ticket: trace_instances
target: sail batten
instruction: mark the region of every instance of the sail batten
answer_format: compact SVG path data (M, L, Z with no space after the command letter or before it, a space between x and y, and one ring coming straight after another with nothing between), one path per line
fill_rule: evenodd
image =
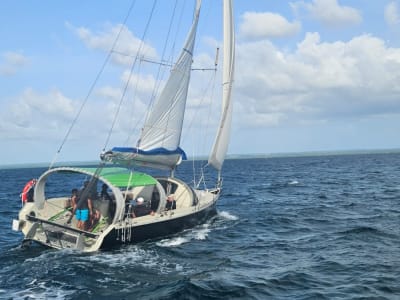
M224 44L223 51L224 55L223 60L223 75L222 98L222 110L219 128L209 157L208 163L218 170L221 170L227 152L230 136L230 132L232 116L232 105L231 98L232 86L234 78L235 47L235 42L233 18L233 12L232 1L228 0L224 0L224 6L223 10L224 20Z

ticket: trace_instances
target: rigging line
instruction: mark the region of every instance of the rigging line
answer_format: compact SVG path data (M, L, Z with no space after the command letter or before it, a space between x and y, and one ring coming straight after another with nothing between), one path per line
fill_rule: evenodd
M129 16L131 13L136 2L136 0L133 0L131 5L128 10L128 12L124 19L123 23L114 41L110 50L107 55L105 60L102 65L94 81L90 87L88 92L72 123L68 129L66 134L53 159L49 167L49 169L51 169L55 163L59 154L60 153L70 134L82 111L94 89L109 60L118 40L120 35L121 35L122 31L125 26Z
M198 25L200 17L200 9L201 5L201 1L196 3L194 8L193 19L190 28L190 33L191 35L194 28L194 35L192 36L193 40L191 47L193 51L186 50L186 43L185 43L182 54L184 52L188 53L191 60L189 63L190 65L189 73L183 72L184 68L177 68L178 64L175 64L172 70L178 72L182 73L184 77L188 79L185 93L186 93L185 97L184 106L186 106L188 95L188 86L190 82L191 71L191 67L193 62L193 54L195 43L195 38L197 34L198 30ZM171 119L171 114L168 114L167 123L164 132L164 136L166 136L168 131L169 124ZM182 130L180 130L178 140L179 145L181 140L182 134ZM173 103L170 103L172 107L176 105L176 98ZM181 129L184 119L183 117L180 122L180 127ZM193 28L194 22L197 24ZM182 66L181 61L179 66ZM181 80L184 80L183 76ZM163 143L165 140L163 138ZM198 6L199 2L200 5Z
M174 35L175 37L172 43L168 60L165 61L170 62L171 66L173 66L173 57L174 57L173 53L174 53L179 31L182 27L183 26L181 26L184 14L186 3L189 1L183 1L183 5L181 9L180 14L176 28L176 30Z
M140 61L148 62L149 63L156 64L164 66L172 67L173 65L173 64L164 60L159 61L153 60L149 58L146 58L143 54L140 58ZM115 53L119 55L127 57L134 58L136 57L136 54L132 55L133 54L123 53L124 52L114 50L113 53Z
M156 95L157 94L161 84L161 69L162 65L160 64L158 69L154 87L151 95L145 120L147 121L150 111L150 107L153 105L154 99ZM167 49L168 42L170 38L173 22L175 18L176 10L178 1L176 0L175 3L169 25L162 53L161 60L162 61L164 61L165 54Z
M105 151L110 139L118 116L125 96L130 82L132 77L134 68L138 59L139 55L142 51L143 46L145 37L149 28L150 23L152 19L156 4L157 0L154 0L152 8L142 36L140 45L136 56L132 64L130 71L129 76L126 82L118 107L113 120L112 125L110 129L104 146L103 151Z
M131 138L134 134L134 132L138 126L139 122L141 122L143 117L143 115L141 115L141 118L138 118L136 123L131 127L129 133L133 134L132 135L131 137L128 133L125 143L125 145L129 145ZM138 89L139 82L139 78L137 78L135 86L133 96L132 111L131 115L133 118L134 112L134 106L137 93ZM142 62L141 60L139 63L138 70L139 75L141 71Z
M208 84L207 84L202 93L203 95L198 106L201 107L205 100L207 90L212 90L211 94L210 99L214 98L212 97L215 88L215 84L216 72L214 72L214 75L210 77ZM185 133L182 139L183 141L186 140L186 139L189 134L192 129L193 131L193 125L195 118L198 119L198 115L193 115L191 119L188 127L188 131L186 132ZM198 146L193 143L194 147L193 148L192 161L193 159L193 173L194 179L193 179L195 186L199 185L201 179L200 177L199 182L197 185L196 183L195 176L195 172L196 170L194 162L195 154L195 148ZM208 118L206 124L206 132L207 132L209 120L210 118L210 110L208 113ZM202 143L203 147L204 148L198 152L203 153L204 153L204 151L205 143ZM202 141L205 141L207 135L205 134L203 138L198 140ZM210 85L212 85L212 88L210 88ZM211 105L210 103L209 108Z
M144 57L146 56L141 56L140 58L140 62L142 62L142 61L147 63L159 65L169 67L173 67L173 63L169 62L169 60L162 59L161 61L157 61L149 58ZM214 71L217 69L215 68L191 68L192 71ZM136 58L136 55L134 55L123 53L118 51L114 51L112 52L126 57Z
M215 86L216 76L216 72L214 72L213 76L211 76L209 80L202 93L203 95L201 98L200 102L197 107L202 107L202 106L205 101L207 90L211 90L210 100L211 98L212 100L214 96ZM195 119L198 119L198 115L193 115L191 119L188 127L188 131L186 131L182 139L182 140L186 140L187 137L191 130L193 130L193 126ZM208 105L209 109L208 113L207 114L206 130L206 131L203 138L199 139L204 141L207 133L208 126L210 121L211 110L212 104ZM205 143L202 143L203 147L202 151L204 151Z
M204 136L200 139L206 142L206 138L208 134L210 122L212 107L213 101L211 101L209 106L209 110L207 114L207 120L205 124ZM205 189L206 189L206 183L204 174L204 170L208 165L208 160L204 163L204 158L200 163L200 164L204 164L200 167L200 172L201 176L199 180L198 185L198 187L202 181ZM212 81L212 85L210 99L212 100L214 97L216 80L215 80L217 71L214 72L213 80L210 79L210 84ZM206 143L203 143L203 149L200 151L204 153L205 149ZM216 59L216 67L217 65L217 57Z

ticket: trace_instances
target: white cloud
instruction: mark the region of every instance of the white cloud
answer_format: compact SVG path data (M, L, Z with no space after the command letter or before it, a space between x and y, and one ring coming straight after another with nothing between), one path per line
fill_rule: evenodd
M384 16L386 23L392 26L395 26L400 24L400 17L399 10L398 6L396 2L392 1L385 6L384 12Z
M150 96L155 86L155 80L153 76L149 74L147 76L146 74L140 75L134 73L130 76L131 72L127 70L123 72L121 79L124 84L124 86L129 79L129 85L132 90L134 90L141 95L146 94Z
M113 53L112 58L114 62L124 65L131 65L134 58L140 50L141 55L149 59L153 59L157 58L157 51L151 45L144 43L138 38L125 26L121 24L113 26L108 23L103 31L94 33L89 28L81 27L77 28L68 23L65 25L72 29L85 44L88 48L95 49L99 49L107 52L113 49ZM114 45L115 40L119 35L118 42Z
M303 8L314 18L319 21L323 24L327 26L336 27L342 27L347 25L351 25L358 24L362 22L362 18L361 14L357 9L347 6L341 6L337 0L313 0L312 3L307 3L303 1L291 3L291 6L296 10Z
M400 113L399 101L400 97L400 49L387 47L381 39L368 35L361 35L347 42L339 42L327 43L320 40L319 33L309 33L302 42L297 45L297 49L293 52L282 52L271 43L267 41L262 41L240 44L237 49L237 71L235 84L235 99L240 99L239 107L234 110L242 112L236 117L247 126L268 126L287 123L299 124L310 122L318 122L335 119L356 118L366 118L377 115Z
M75 106L74 101L66 97L59 90L53 90L45 94L41 94L28 87L18 96L9 100L7 103L3 103L2 112L0 113L1 119L0 124L3 129L0 133L3 139L12 139L17 137L29 139L42 138L50 138L55 136L60 137L60 130L66 130L66 124L70 124L75 114Z
M250 12L246 12L242 17L242 22L240 25L240 33L243 37L248 38L259 38L280 37L284 37L291 36L299 32L301 28L301 24L298 22L290 22L282 16L278 14L266 12L264 13Z
M2 109L0 113L0 135L3 140L18 139L53 141L53 149L55 149L58 143L62 140L75 119L83 101L71 99L62 94L59 90L52 90L46 93L40 93L28 87L18 96L2 104ZM111 87L103 87L96 91L96 97L91 97L84 106L77 121L73 127L69 139L84 141L90 141L91 145L101 145L104 141L114 119L120 101L121 91ZM123 103L120 112L120 117L121 121L116 123L114 129L119 134L123 133L125 138L129 130L133 128L132 124L137 119L142 117L144 109L139 102L138 104L137 115L133 115L132 108L128 106L133 103ZM99 146L95 149L99 150Z
M0 75L6 76L10 76L13 75L29 63L29 59L25 56L20 53L14 52L4 52L6 53L2 53L2 60L0 60Z

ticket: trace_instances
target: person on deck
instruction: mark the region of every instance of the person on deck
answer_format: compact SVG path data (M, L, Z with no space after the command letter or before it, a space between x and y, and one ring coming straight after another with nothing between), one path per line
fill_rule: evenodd
M74 209L77 202L78 190L79 189L74 188L71 192L71 197L66 200L65 204L65 208L69 210Z
M137 204L133 209L133 217L139 217L151 214L152 215L154 215L154 213L150 208L145 205L144 204L144 199L141 197L140 197L136 200Z
M107 184L104 183L102 186L101 192L100 195L100 199L105 200L113 201L112 200L112 199L108 192L108 188Z
M27 193L27 202L34 202L34 187L33 185Z
M174 198L174 194L173 196L172 194L167 197L166 207L165 205L165 210L172 210L176 209L176 200Z
M93 213L92 198L91 192L88 188L89 181L85 181L84 186L78 193L77 202L74 210L76 218L78 222L77 225L78 229L85 230L87 229L88 224L87 224L90 217Z

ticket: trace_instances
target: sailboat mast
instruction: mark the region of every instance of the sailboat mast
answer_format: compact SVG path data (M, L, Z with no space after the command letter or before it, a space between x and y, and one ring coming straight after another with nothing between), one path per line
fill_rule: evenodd
M223 26L223 33L224 37L223 48L223 74L222 97L222 111L220 123L216 137L208 162L212 166L219 171L221 170L227 151L230 137L230 133L232 114L232 110L231 93L234 77L235 49L235 41L233 17L233 9L232 0L224 0L223 5L223 17L224 21Z

